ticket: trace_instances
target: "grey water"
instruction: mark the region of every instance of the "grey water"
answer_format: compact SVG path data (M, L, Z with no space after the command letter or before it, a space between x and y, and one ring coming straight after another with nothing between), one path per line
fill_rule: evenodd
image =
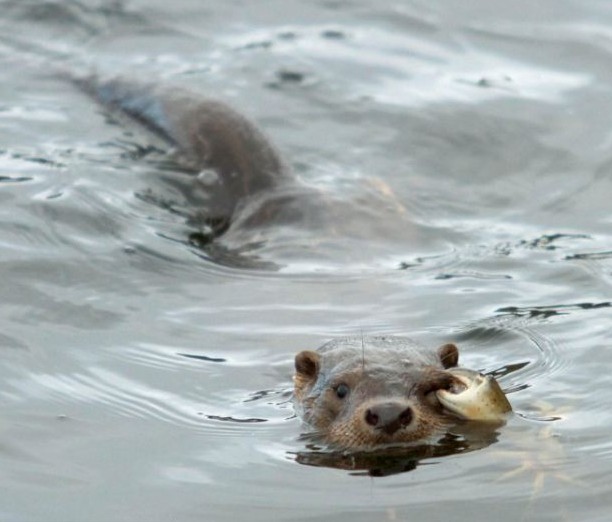
M274 0L261 2L206 0L46 1L0 1L0 520L5 521L378 520L608 520L612 504L612 400L609 392L612 372L612 8L601 0L473 1ZM228 102L259 123L302 181L351 202L352 187L380 179L406 211L405 236L371 236L348 255L333 242L303 241L298 228L284 227L251 250L261 264L194 244L184 181L188 175L150 134L104 110L54 74L58 70L119 74L186 87ZM384 473L355 459L327 460L308 448L290 402L293 356L334 337L361 334L406 334L431 347L456 341L464 365L497 375L516 412L488 443L399 463ZM357 198L353 210L377 213L375 202Z

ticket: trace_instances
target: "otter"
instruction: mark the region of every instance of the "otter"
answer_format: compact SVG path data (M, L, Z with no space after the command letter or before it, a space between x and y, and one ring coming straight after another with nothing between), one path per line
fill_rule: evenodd
M188 221L199 229L190 236L192 243L215 254L230 253L261 259L264 250L269 268L279 268L299 258L300 262L311 255L328 263L360 262L367 266L380 257L397 255L398 245L415 240L414 224L407 219L407 211L381 179L373 177L352 179L350 186L334 191L326 190L297 176L262 130L256 124L226 103L206 97L187 89L138 81L123 77L105 78L91 74L86 77L68 77L74 84L113 113L126 116L147 129L178 153L174 156L183 168L196 174L185 180L187 199L197 200L197 211L190 214ZM236 259L230 256L216 255L216 260Z
M432 351L405 337L349 337L328 342L315 351L305 350L295 356L294 401L296 410L317 437L333 446L349 449L371 448L391 444L420 442L442 434L443 430L462 419L501 422L510 409L507 399L492 377L484 377L476 372L458 367L459 351L455 344L446 344Z

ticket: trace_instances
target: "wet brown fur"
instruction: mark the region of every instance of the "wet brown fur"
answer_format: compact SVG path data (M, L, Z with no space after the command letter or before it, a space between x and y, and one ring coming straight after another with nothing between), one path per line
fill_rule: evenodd
M424 440L438 433L451 422L450 418L444 413L433 392L451 387L453 376L444 370L458 364L458 351L454 345L444 345L436 351L428 350L405 338L397 337L357 337L331 341L316 351L303 351L295 357L294 400L297 412L322 440L335 446L352 449L369 448L383 444L409 443ZM400 427L394 424L391 430L386 431L383 426L373 426L367 420L369 413L382 405L388 405L411 413L410 422ZM340 398L336 390L342 385L348 389L346 397Z

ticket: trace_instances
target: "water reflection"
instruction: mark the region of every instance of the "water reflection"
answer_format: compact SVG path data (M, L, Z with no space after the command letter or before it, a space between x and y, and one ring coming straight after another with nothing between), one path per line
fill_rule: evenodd
M458 425L434 443L387 447L366 451L339 451L322 447L314 443L308 443L305 450L297 452L293 455L297 463L310 466L327 467L349 471L351 475L361 476L365 474L374 477L383 477L416 470L418 466L426 464L431 460L474 451L487 447L497 442L500 435L500 424L469 421ZM313 436L303 436L302 440L307 441Z

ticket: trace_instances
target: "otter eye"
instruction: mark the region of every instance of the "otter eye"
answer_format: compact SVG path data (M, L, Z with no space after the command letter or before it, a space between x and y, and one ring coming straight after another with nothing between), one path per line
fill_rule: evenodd
M343 399L344 398L348 395L349 391L349 388L347 384L341 383L334 388L336 394L339 399Z

